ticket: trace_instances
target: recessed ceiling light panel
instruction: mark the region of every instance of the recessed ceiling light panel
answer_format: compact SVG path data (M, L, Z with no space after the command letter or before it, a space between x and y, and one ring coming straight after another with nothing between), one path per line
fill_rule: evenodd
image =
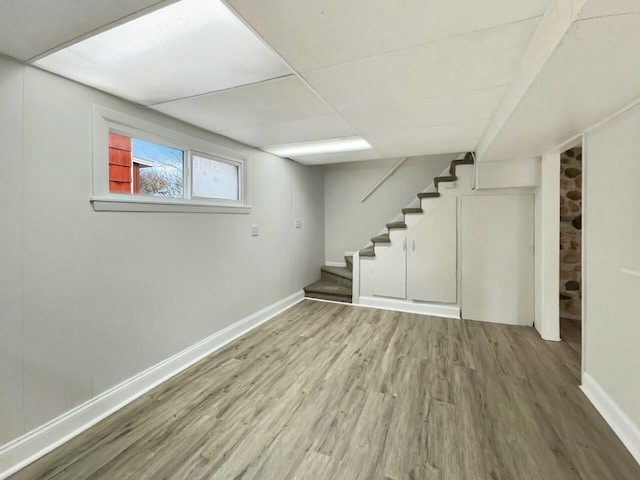
M111 93L148 105L221 90L291 74L289 67L271 50L219 0L182 0L67 47L39 60L35 64L50 71Z
M344 138L340 138L309 142L287 144L262 147L262 150L283 157L288 157L292 158L329 153L336 153L372 149L371 145L364 139L360 137L348 137Z

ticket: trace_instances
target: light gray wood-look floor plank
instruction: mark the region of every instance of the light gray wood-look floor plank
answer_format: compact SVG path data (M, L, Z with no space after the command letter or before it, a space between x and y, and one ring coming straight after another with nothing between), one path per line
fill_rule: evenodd
M306 300L178 375L15 475L11 480L40 479L280 479L483 480L640 479L640 468L579 389L579 353L569 343L545 343L532 328L453 320Z

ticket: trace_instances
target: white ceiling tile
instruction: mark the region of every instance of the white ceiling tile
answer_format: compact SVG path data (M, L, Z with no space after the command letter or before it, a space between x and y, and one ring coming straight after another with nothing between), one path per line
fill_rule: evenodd
M374 133L363 136L371 145L383 155L392 155L423 154L434 153L432 149L436 147L441 148L447 145L459 145L475 148L487 124L486 120L477 121L411 129ZM456 148L450 152L461 151ZM444 149L438 153L447 153Z
M316 164L473 150L513 74L549 0L487 0L479 3L466 0L402 0L401 5L387 0L348 1L340 0L272 0L268 2L225 0L277 51L305 76L313 90L292 73L288 65L217 0L182 0L168 9L192 5L190 20L195 26L175 36L165 27L145 33L134 23L122 23L122 18L152 4L155 0L106 0L96 7L77 0L59 0L54 8L43 0L0 2L0 48L24 49L21 54L41 48L30 57L115 20L122 25L108 32L97 35L42 59L40 65L57 73L139 103L198 126L255 146L293 143L361 135L373 145L373 150L299 157L301 163ZM132 40L115 52L99 51L106 35L128 30ZM628 8L628 0L612 0L616 6L605 10L603 0L588 0L585 11L591 15ZM216 4L226 12L208 23L203 16L196 15L197 8L208 8ZM16 28L14 18L25 24L33 15L35 24ZM46 24L57 16L58 24ZM21 35L21 29L34 37Z
M637 0L587 0L578 17L581 20L599 17L617 15L621 15L640 12L640 2Z
M479 139L463 139L447 141L441 141L429 142L419 145L410 145L392 146L378 149L383 159L386 158L407 156L430 155L453 153L461 153L475 151Z
M350 137L355 135L354 129L337 114L305 119L272 122L224 131L219 132L224 135L247 144L260 147L261 146L295 143L341 137Z
M630 46L640 45L640 13L629 15L617 15L577 22L573 24L508 118L481 156L483 160L497 160L540 155L553 150L574 136L590 131L598 123L628 107L640 97L640 64L637 59L637 49Z
M275 0L259 2L252 0L229 0L229 4L298 71L302 72L402 49L470 32L489 28L542 15L552 0L488 0L480 1L458 0L405 0L398 2L383 0L352 1L336 0Z
M343 111L393 103L410 103L422 99L453 93L505 85L511 80L522 53L528 44L538 23L537 19L516 23L380 56L309 72L303 75L313 88L339 111Z
M419 100L410 103L383 105L377 105L372 107L342 112L343 117L361 134L380 132L391 130L407 129L488 119L492 114L499 102L506 87L494 87L492 88L472 91L459 94L447 95Z
M360 151L344 152L314 155L308 155L296 157L291 157L298 162L307 165L314 165L351 162L369 160L373 160L382 158L380 154L375 150L364 150Z
M188 98L152 106L152 108L203 128L218 132L264 124L300 120L329 115L336 113L320 99L296 76L289 76L201 96Z
M235 87L285 75L291 74L290 68L251 31L220 0L182 0L65 48L38 61L37 65L61 75L91 86L146 105Z
M0 52L18 59L27 60L99 28L147 8L172 3L172 1L146 0L103 0L97 1L75 0L20 0L18 1L0 1Z

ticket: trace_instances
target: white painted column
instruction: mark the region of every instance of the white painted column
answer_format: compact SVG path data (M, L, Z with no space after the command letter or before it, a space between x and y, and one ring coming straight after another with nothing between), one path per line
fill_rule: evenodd
M554 153L542 156L541 165L541 179L540 186L536 194L536 224L537 228L536 237L536 315L535 326L544 340L560 341L559 298L559 266L560 206L559 202L560 192L560 153Z

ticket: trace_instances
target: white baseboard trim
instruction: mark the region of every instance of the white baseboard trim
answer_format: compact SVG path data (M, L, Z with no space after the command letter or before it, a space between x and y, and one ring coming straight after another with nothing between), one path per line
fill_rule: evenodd
M303 300L305 293L301 290L237 322L114 387L11 442L0 447L0 480L5 479L79 434L147 392L207 356Z
M616 434L638 463L640 465L640 427L632 422L617 404L606 392L592 376L585 372L583 375L581 389Z
M428 303L415 303L407 301L398 300L375 297L360 296L358 305L362 306L387 310L391 310L412 313L449 318L460 319L460 307L442 304Z
M325 261L325 266L332 267L346 267L346 262L339 262Z

